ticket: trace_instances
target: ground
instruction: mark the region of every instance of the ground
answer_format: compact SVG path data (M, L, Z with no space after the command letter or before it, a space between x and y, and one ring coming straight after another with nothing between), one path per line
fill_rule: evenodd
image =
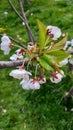
M64 106L61 102L64 95L70 88L73 84L73 79L67 74L68 75L60 83L55 85L56 84L51 83L49 79L48 79L46 84L42 85L40 90L34 91L27 91L22 89L19 83L20 81L16 80L9 76L10 71L14 68L9 68L11 69L1 69L0 72L0 130L73 130L73 112L70 111L70 108L67 112L64 107ZM46 25L52 25L57 26L61 28L63 33L68 32L68 38L69 40L73 38L73 0L45 0L47 1L41 0L31 0L31 4L25 5L24 6L29 23L36 40L38 37L38 31L37 24L36 20L38 19L44 23ZM5 33L23 42L23 44L27 44L23 41L29 41L27 34L25 30L25 27L20 20L13 11L10 6L7 0L5 1L1 0L0 3L0 28L4 28L6 29L3 33ZM9 60L10 55L12 55L13 51L12 50L9 56L4 56L2 51L0 51L0 60ZM67 67L65 68L66 74L67 72ZM19 9L17 5L17 4L16 4L18 11ZM17 1L13 0L13 2L17 3L15 2ZM6 15L5 12L9 12ZM1 32L0 33L1 35L3 32Z

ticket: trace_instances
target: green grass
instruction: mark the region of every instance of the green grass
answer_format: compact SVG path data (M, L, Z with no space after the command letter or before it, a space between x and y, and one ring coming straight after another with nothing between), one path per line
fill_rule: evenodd
M68 76L64 78L62 82L56 85L51 83L49 79L48 79L46 84L42 85L40 90L34 91L27 91L22 89L19 83L21 81L16 80L9 76L9 73L13 68L9 69L4 69L0 70L0 130L73 130L73 114L70 110L66 111L65 110L63 105L61 104L61 100L66 91L70 90L69 89L73 84L73 79L72 79ZM39 38L38 37L38 30L36 20L38 19L44 23L46 25L53 25L57 26L61 28L63 32L68 32L68 38L72 40L73 34L73 0L45 0L47 1L41 0L32 0L32 2L28 5L24 5L26 12L28 9L28 13L26 15L27 17L32 31L35 36L35 39ZM19 34L22 39L26 39L28 41L27 33L23 27L22 23L12 10L7 1L0 0L0 27L6 28L6 31L3 33L7 33L8 35L12 36L18 40L19 40L17 36ZM4 56L2 51L0 51L0 60L8 60L9 56ZM8 11L8 15L4 15L4 11ZM5 108L7 111L5 114L3 111ZM10 55L13 53L11 51ZM17 2L15 1L13 0L13 2Z

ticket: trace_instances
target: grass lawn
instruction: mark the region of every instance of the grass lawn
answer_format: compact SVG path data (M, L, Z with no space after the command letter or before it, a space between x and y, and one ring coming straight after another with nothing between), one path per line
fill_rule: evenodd
M61 103L62 98L66 91L68 91L73 84L73 79L68 76L68 75L59 83L55 85L55 84L51 83L49 79L48 79L46 84L42 85L40 90L34 91L27 91L22 89L19 83L20 81L16 80L9 76L10 71L14 68L9 68L11 69L4 69L0 70L0 130L73 130L73 112L71 112L69 108L68 111L65 111L64 107ZM31 4L25 5L24 6L30 27L37 40L38 36L38 31L37 24L36 20L38 19L44 23L46 25L52 25L60 27L64 33L68 31L68 39L72 39L73 37L73 0L45 0L47 1L41 0L31 0ZM0 0L0 28L4 28L6 29L4 32L0 32L0 34L5 33L13 37L18 40L24 44L25 44L24 40L26 39L28 41L27 33L26 32L25 27L20 20L13 11L6 0ZM0 49L0 61L3 60L9 60L9 56L11 55L12 55L13 50L8 56L4 56L2 51ZM16 0L13 0L13 2L17 6L17 10L18 8ZM6 15L5 12L9 12Z

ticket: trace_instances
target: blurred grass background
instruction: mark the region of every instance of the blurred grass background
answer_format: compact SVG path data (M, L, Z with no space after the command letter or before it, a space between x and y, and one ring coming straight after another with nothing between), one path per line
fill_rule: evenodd
M42 86L40 90L36 91L29 91L23 90L19 84L20 81L16 80L9 76L9 73L13 68L9 69L4 69L0 70L0 130L73 130L73 112L69 111L65 111L64 106L60 103L62 98L66 91L70 90L69 89L73 84L73 79L68 76L64 78L62 82L56 85L50 82L49 78L47 82L47 83ZM24 5L24 6L30 27L35 37L36 40L38 36L38 29L36 20L38 19L44 23L46 25L52 25L60 27L64 33L68 31L68 39L72 39L73 37L73 0L45 0L47 1L41 0L33 0L29 3L31 4ZM18 40L23 41L25 38L27 42L28 38L26 32L25 27L20 20L13 11L10 6L7 0L0 0L0 28L3 28L7 29L3 32L0 32L1 33L5 33L13 37ZM0 61L3 60L9 60L9 58L13 51L8 56L4 56L2 51L0 49ZM18 5L16 0L13 0L13 2L18 10L19 10ZM5 12L9 12L6 15ZM24 42L22 43L25 44Z

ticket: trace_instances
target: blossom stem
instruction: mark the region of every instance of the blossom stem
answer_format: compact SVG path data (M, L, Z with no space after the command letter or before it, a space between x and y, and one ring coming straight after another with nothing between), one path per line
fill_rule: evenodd
M38 65L37 63L35 70L35 78L37 74Z
M20 45L17 45L13 44L13 46L20 48Z

